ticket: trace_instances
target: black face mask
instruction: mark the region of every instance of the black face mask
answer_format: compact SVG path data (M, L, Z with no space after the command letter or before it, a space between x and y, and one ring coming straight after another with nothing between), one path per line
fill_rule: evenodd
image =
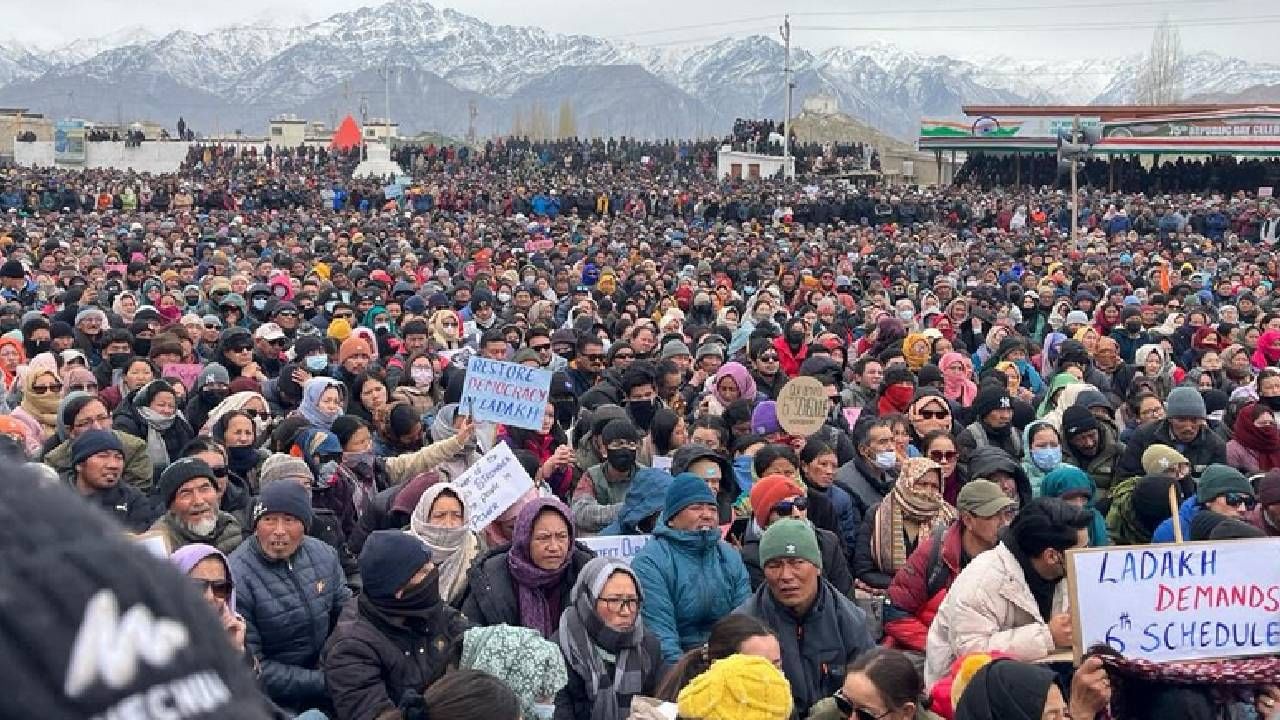
M224 389L200 390L200 396L203 402L211 408L219 403L228 396L230 390Z
M608 449L606 456L609 465L615 470L619 472L629 472L635 467L637 451L633 449Z
M1142 325L1140 321L1135 322L1126 322L1125 327L1126 331L1132 334L1136 334L1140 332L1142 328Z
M51 341L47 340L36 341L28 340L23 343L28 358L32 358L36 355L50 350L51 346Z
M419 612L435 608L441 604L441 598L439 592L439 569L432 569L422 582L405 590L400 598L388 597L370 601L378 607L393 614L399 614Z
M1260 401L1272 410L1280 410L1280 396L1271 396L1267 397L1259 397Z
M112 369L116 369L123 370L129 361L133 356L133 354L129 352L125 352L121 353L112 353L106 357L109 365Z
M628 401L627 408L630 415L636 426L644 432L648 432L657 408L656 403L651 400L647 401Z

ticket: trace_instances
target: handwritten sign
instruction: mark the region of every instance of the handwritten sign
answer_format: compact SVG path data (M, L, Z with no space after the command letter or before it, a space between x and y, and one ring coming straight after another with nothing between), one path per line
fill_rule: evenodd
M553 249L555 244L553 239L543 236L538 236L529 239L524 243L525 251L530 253L549 250Z
M783 388L777 397L777 418L784 431L794 436L807 437L820 430L825 421L830 409L826 391L822 383L815 378L802 376L790 380Z
M1258 190L1257 196L1260 198L1265 197L1273 197L1273 186L1261 186Z
M471 516L470 527L477 532L486 527L533 487L533 482L505 443L501 443L485 454L455 481L466 496L465 500Z
M578 538L579 540L599 556L619 560L630 564L633 557L650 541L651 535L623 535L619 536L595 536Z
M509 362L490 360L474 355L468 362L460 404L474 419L534 430L541 430L553 372L547 370L537 369Z
M654 455L651 460L651 467L655 469L670 471L674 459L670 456Z
M196 381L204 367L204 366L198 363L172 363L165 366L162 372L162 378L167 379L176 379L181 382L188 391L194 390Z
M1280 564L1260 561L1280 554L1280 538L1076 549L1068 552L1068 577L1072 606L1076 658L1080 658L1084 649L1100 643L1109 645L1126 656L1162 662L1167 661L1260 655L1280 653Z

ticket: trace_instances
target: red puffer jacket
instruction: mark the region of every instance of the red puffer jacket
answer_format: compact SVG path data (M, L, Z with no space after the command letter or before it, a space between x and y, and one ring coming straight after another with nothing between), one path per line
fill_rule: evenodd
M962 526L957 520L947 527L940 535L936 532L920 542L903 567L896 573L888 590L891 605L885 610L885 624L886 644L905 650L924 652L930 625L949 588L959 572L962 550ZM933 549L940 539L941 550Z

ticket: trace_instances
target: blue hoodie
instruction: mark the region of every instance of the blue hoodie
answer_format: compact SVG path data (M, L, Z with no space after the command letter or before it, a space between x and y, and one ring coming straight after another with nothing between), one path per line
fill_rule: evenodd
M1188 538L1190 525L1194 517L1201 511L1197 497L1193 494L1183 502L1179 509L1180 522L1183 533L1184 539ZM1175 541L1172 519L1165 519L1152 534L1152 543L1171 543Z
M642 468L637 470L624 498L621 508L613 521L600 531L599 535L606 536L642 534L638 527L639 523L662 510L666 493L673 480L672 475L666 471L650 468Z

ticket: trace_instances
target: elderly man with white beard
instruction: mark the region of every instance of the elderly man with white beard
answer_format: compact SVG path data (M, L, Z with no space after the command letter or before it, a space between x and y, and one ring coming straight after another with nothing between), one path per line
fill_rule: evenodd
M178 460L167 467L159 478L157 498L165 504L166 511L148 531L163 537L170 552L189 544L200 543L211 545L228 555L243 541L243 530L238 520L232 514L219 510L219 497L212 468L202 459L190 457Z

